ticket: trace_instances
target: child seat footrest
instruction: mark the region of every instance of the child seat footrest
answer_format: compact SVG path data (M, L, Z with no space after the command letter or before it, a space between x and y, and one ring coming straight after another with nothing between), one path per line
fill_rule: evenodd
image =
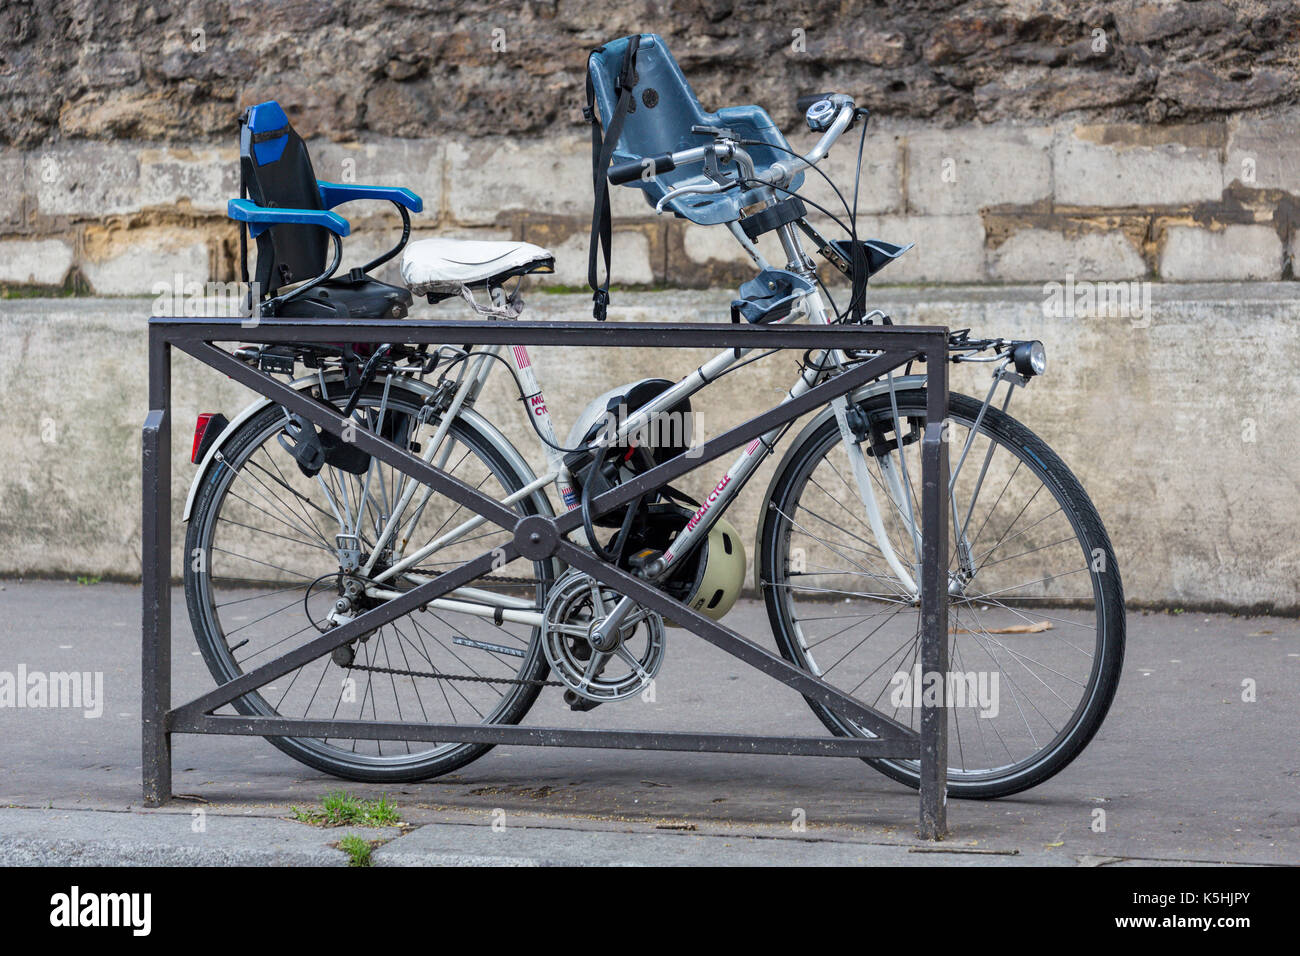
M769 268L761 271L757 276L741 285L739 289L740 297L732 302L733 322L742 317L753 325L780 320L789 315L796 301L814 290L812 282L790 271Z
M864 252L868 276L872 276L912 248L915 243L910 243L905 246L877 239L858 240ZM852 265L853 247L850 240L834 240L827 243L828 247L820 250L839 271L846 275L852 275Z

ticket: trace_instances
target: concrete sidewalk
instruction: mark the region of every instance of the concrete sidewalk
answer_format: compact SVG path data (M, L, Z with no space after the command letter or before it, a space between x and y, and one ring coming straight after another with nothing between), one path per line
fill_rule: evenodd
M257 810L216 809L182 801L183 806L151 811L0 808L0 866L45 865L98 866L347 866L348 855L336 845L343 836L353 834L375 843L371 866L863 866L1012 866L1131 865L1142 861L1086 856L1080 859L1043 849L1027 850L881 841L856 831L827 828L799 835L771 825L657 823L512 814L415 811L402 827L365 828L355 827L319 828Z
M140 810L139 587L0 580L0 671L100 670L106 683L103 716L88 719L79 710L0 709L0 863L344 864L346 855L330 845L350 831L384 842L373 854L377 864L713 863L718 864L1058 865L1220 863L1296 864L1300 856L1300 623L1292 619L1132 613L1125 675L1108 720L1084 754L1054 779L1027 793L993 802L950 802L951 840L935 849L914 839L917 796L854 760L500 747L456 774L395 788L346 783L309 771L258 738L175 737L174 790L187 796L157 811ZM634 702L573 715L551 691L542 696L528 721L576 726L821 733L801 698L697 640L673 641L654 703ZM345 789L360 796L389 795L407 826L380 831L324 830L290 821L290 805L313 805L330 790ZM179 591L174 594L174 703L193 697L213 683L195 650ZM766 617L757 603L743 602L727 622L767 643ZM1242 702L1242 680L1256 681L1257 700ZM1106 832L1092 831L1096 809L1105 810ZM807 817L805 833L791 828L797 810ZM201 810L205 828L195 831L195 810Z

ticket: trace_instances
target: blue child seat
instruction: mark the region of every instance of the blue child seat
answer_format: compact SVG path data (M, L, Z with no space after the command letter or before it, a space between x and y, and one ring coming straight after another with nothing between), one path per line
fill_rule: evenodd
M410 290L380 282L366 273L392 258L405 245L410 229L407 210L422 211L421 198L404 188L318 182L307 149L277 102L268 101L249 108L241 119L240 153L242 197L228 202L228 216L244 224L257 244L256 280L263 296L262 315L285 317L369 318L405 316L412 301ZM340 204L359 199L387 200L397 206L403 217L403 234L395 248L344 277L333 278L341 256L341 238L350 234L349 222L331 210ZM247 256L241 240L241 268L248 281ZM327 256L333 244L335 253L332 263ZM278 295L281 289L295 287L292 291Z
M620 163L708 144L709 137L690 132L693 125L723 127L735 131L739 137L767 144L746 147L758 171L789 155L787 140L765 110L755 105L723 108L711 113L703 108L661 36L642 33L636 56L632 104L613 154L613 162ZM688 195L672 200L664 207L697 224L708 225L739 220L741 209L759 201L756 189L733 189L714 195ZM599 47L589 58L588 67L600 116L607 128L617 103L615 87L631 37L624 37ZM710 181L699 165L659 173L652 181L637 180L625 185L643 189L647 202L653 207L668 191L689 184L708 185ZM787 188L797 190L804 180L801 172Z

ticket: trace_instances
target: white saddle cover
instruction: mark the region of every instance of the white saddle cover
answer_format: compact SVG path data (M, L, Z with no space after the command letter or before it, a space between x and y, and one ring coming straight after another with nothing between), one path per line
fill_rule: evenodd
M432 292L455 293L463 286L479 284L493 277L520 267L554 259L549 251L536 245L524 242L430 238L409 243L404 250L401 271L404 281L414 294L424 294Z

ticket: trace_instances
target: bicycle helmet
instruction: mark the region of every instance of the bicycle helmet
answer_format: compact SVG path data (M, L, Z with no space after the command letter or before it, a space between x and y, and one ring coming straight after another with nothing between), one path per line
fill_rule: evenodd
M611 423L626 418L674 384L666 379L647 378L611 389L590 402L583 410L569 434L567 444L572 447L585 445L595 439ZM637 438L638 446L647 453L643 461L636 463L628 462L630 472L637 473L645 468L665 462L689 448L691 443L691 405L687 397L656 416ZM619 459L626 460L629 446L619 446Z
M739 596L746 572L747 560L741 537L733 525L724 518L719 518L711 529L693 559L695 567L681 600L690 608L718 621L731 610ZM669 626L680 626L668 620Z
M567 453L564 459L577 491L592 481L592 493L597 494L674 457L689 449L691 441L691 415L689 399L685 398L651 419L641 433L634 435L630 444L615 446L605 453L600 475L595 474L592 453L584 449ZM672 383L663 379L644 379L606 392L588 404L569 433L567 446L582 448L604 433L610 425L621 421L670 387ZM625 506L595 518L594 524L605 527L621 527L626 510Z

